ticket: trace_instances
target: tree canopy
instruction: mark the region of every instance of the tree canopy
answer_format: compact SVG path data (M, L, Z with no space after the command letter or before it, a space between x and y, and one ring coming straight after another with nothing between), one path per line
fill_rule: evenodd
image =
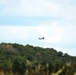
M67 75L73 75L74 71L76 71L76 57L72 56L71 56L66 53L65 54L60 51L58 52L53 48L44 48L36 46L28 45L30 44L24 45L23 45L15 43L0 43L0 70L4 71L4 72L8 71L6 72L11 72L20 74L19 72L23 73L28 70L30 71L30 69L36 70L37 68L37 72L39 68L41 70L39 71L44 71L49 70L49 73L54 72L56 72L64 66L65 66L65 68L63 71L64 74L66 75L65 73L66 71L64 70L67 68L73 73L69 73L69 71ZM74 68L71 70L70 67Z

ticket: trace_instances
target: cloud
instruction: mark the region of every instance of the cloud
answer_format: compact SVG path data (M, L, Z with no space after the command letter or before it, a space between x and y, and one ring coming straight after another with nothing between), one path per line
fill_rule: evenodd
M41 31L39 33L40 35L45 36L47 37L45 37L46 39L45 38L44 42L49 43L56 43L54 44L59 43L65 43L67 45L68 44L72 45L71 44L75 43L76 39L76 35L75 37L76 33L76 25L71 25L69 24L65 25L61 25L61 23L53 22L55 23L50 23L45 25L45 23L42 27L41 25L38 31ZM42 35L42 34L43 34L44 35Z
M3 3L4 5L5 3L5 6L1 14L4 15L6 15L11 16L9 15L13 16L11 15L20 16L49 16L47 17L51 16L55 16L55 17L59 15L59 5L55 3L52 3L48 1L42 0L27 0L29 1L25 0L20 0L18 3L14 1L10 2L11 1L7 0L7 3L6 0L4 0ZM15 3L16 3L16 4L15 5Z
M75 50L76 48L75 43L76 45L76 35L75 37L76 33L76 25L63 25L65 26L58 24L60 23L55 22L53 23L46 24L35 26L0 26L0 41L3 42L15 42L25 44L29 44L42 46L46 47L50 46L48 47L53 47L54 49L54 47L58 49L59 47L60 49L58 50L63 50L61 51L66 50L63 52L68 52L71 50ZM39 41L38 39L39 37L43 37L44 35L45 39L43 41ZM68 49L69 51L67 51Z
M72 5L70 0L50 0L52 1L48 0L47 1L45 0L10 0L12 1L8 0L1 0L0 3L1 4L0 7L1 5L0 12L1 10L0 14L2 14L0 16L21 16L25 17L23 16L27 17L25 16L30 17L46 17L59 18L67 21L71 21L75 22L76 16L76 5Z
M59 43L72 44L76 42L76 35L75 37L76 33L76 25L63 25L65 26L58 24L60 23L55 22L53 23L49 23L41 25L35 26L0 26L0 33L1 31L0 35L1 37L0 38L6 38L7 39L12 38L16 39L17 38L18 39L25 40L29 38L30 37L36 38L37 37L43 37L44 35L45 39L43 42L46 43L56 43L54 44Z
M0 0L0 17L1 21L0 30L0 41L9 42L14 42L23 43L21 44L29 43L34 45L38 45L46 47L46 46L53 47L58 48L56 49L63 50L64 48L64 52L66 51L71 54L71 49L73 50L73 54L76 48L75 43L76 45L76 21L75 23L76 17L76 6L73 1L69 0L10 0L12 1L8 0ZM38 39L38 37L43 37L44 35L45 39L46 40L40 41ZM6 24L7 26L1 26L3 25ZM9 25L13 25L12 26L8 26L9 23ZM22 24L25 26L21 26ZM20 26L16 26L19 25L20 25Z
M0 36L0 41L5 42L16 42L20 41L18 42L22 41L27 40L28 36L28 28L26 27L21 27L15 26L17 27L11 26L0 26L0 34L1 38Z
M61 17L66 20L69 21L67 20L72 21L74 22L76 18L76 13L75 15L76 11L76 6L72 5L69 5L65 7L65 5L64 7L63 5L60 11L60 17Z

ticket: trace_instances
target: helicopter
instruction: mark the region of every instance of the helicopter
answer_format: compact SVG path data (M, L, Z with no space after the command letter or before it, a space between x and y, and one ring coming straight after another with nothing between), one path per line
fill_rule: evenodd
M38 39L40 40L44 40L46 38L44 37L40 38Z

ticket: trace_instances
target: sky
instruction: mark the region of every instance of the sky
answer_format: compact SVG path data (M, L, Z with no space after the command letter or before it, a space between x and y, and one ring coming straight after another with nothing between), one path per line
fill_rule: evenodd
M68 53L69 55L76 56L76 0L0 0L0 44L1 42L10 43L17 43L25 45L28 44L35 46L38 46L46 48L53 48L57 50L58 51L62 51L64 53ZM45 39L43 40L39 40L38 38L40 37L45 37Z

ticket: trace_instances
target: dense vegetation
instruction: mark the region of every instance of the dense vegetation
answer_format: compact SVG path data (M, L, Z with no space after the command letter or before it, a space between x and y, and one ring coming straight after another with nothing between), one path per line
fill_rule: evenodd
M13 43L15 44L7 43L1 43L0 46L0 75L76 75L76 57L72 56L71 56L66 53L65 54L60 51L58 53L55 49L51 48L47 48L37 47L37 46L35 47L31 45L28 45L30 44L24 46L24 45Z

